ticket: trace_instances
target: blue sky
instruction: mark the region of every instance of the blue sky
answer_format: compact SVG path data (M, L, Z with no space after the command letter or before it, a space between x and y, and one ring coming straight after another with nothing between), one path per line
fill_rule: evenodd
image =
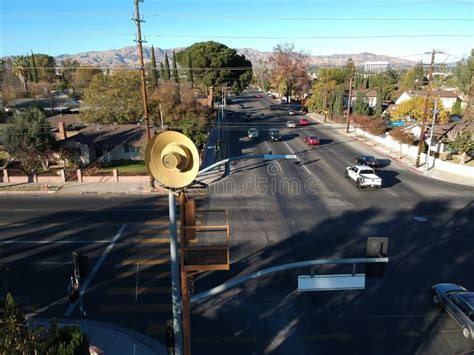
M183 47L198 41L215 40L235 48L247 47L269 51L278 43L291 42L298 48L315 55L369 52L418 59L422 57L412 56L436 48L450 54L448 61L467 55L474 46L474 1L464 0L293 0L208 0L192 1L175 0L171 1L145 0L140 7L146 21L141 29L149 45L162 48ZM134 45L135 24L130 20L134 11L134 0L0 0L1 12L1 41L0 56L23 54L30 51L55 55L119 48ZM467 37L355 38L293 38L298 37L324 37L416 35L440 35L467 35Z

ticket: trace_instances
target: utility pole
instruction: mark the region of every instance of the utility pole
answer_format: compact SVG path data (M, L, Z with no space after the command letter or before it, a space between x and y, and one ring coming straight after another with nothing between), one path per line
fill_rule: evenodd
M431 130L430 135L430 142L428 148L427 154L426 156L425 171L428 171L429 169L429 164L431 149L432 144L433 140L433 136L435 127L435 122L437 114L437 100L435 100L433 113Z
M141 22L145 22L140 19L139 8L139 0L135 0L135 11L136 9L135 18L131 19L136 23L137 29L137 38L136 40L138 48L140 62L141 84L141 90L143 102L144 110L144 117L146 124L146 128L147 140L150 141L151 137L149 118L147 96L145 77L145 68L144 64L142 43L141 28ZM152 175L149 175L150 181L150 187L154 187L154 179Z
M350 125L350 118L351 108L352 92L352 88L354 72L354 68L351 68L350 79L349 86L348 105L346 120L346 133L349 133Z
M428 78L428 86L426 91L424 107L424 111L422 123L421 127L420 136L416 161L416 167L418 168L420 165L420 158L422 150L424 146L424 135L426 127L426 123L429 112L429 105L431 93L432 86L433 72L434 63L436 54L440 54L444 53L444 52L433 49L431 53L431 60ZM429 52L424 54L430 54Z

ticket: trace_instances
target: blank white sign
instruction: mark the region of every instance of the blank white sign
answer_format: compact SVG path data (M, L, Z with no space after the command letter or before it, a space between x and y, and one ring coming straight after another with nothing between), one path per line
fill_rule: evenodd
M338 275L317 275L313 276L305 275L298 276L298 291L320 291L343 290L365 289L365 274L340 274Z

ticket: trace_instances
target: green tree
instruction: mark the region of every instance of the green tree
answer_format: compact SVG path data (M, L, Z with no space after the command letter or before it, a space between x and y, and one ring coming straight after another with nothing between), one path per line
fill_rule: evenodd
M119 123L134 122L140 120L143 116L143 108L140 87L141 82L139 72L124 70L122 71L117 71L110 75L96 75L92 80L88 88L84 90L83 105L85 109L81 111L80 116L81 121L85 123ZM150 114L153 118L154 111L157 107L150 101Z
M13 71L18 78L19 78L23 85L25 94L27 95L29 94L28 87L28 81L30 66L28 59L24 56L19 56L14 59L13 64Z
M333 106L333 111L336 115L341 116L343 113L344 107L343 92L339 91L338 91L335 96L335 98Z
M95 76L102 74L102 70L98 68L87 66L89 67L82 67L78 65L72 74L71 82L71 86L72 86L77 96L82 97L84 91L90 84Z
M414 67L408 70L403 77L403 78L401 82L401 88L405 90L412 89L417 90L421 88L423 86L424 82L424 71L422 63L417 63Z
M380 89L377 92L375 109L374 113L376 117L380 117L382 116L383 108L382 103L383 105L383 95Z
M165 79L166 76L164 66L162 62L160 62L160 77L163 79Z
M179 77L177 68L176 55L175 50L173 50L173 63L172 61L173 69L173 80L177 83L179 83Z
M164 78L165 80L169 80L171 79L171 75L169 62L168 57L166 52L165 54L164 65L164 69L165 73L164 74Z
M189 51L187 55L188 73L188 80L191 84L193 87L194 85L193 66L193 64L192 59Z
M466 96L467 100L467 105L464 113L464 117L473 121L474 117L474 49L471 49L471 55L467 59L460 62L456 65L454 72L454 79L461 92Z
M61 68L61 72L62 78L68 85L72 84L74 77L74 75L77 70L80 66L80 64L75 60L68 58L62 62Z
M49 83L53 83L56 79L56 63L54 57L50 56L46 54L35 54L35 62L37 70L38 81L45 81Z
M455 150L459 153L461 153L461 164L465 164L466 160L467 153L474 151L474 138L472 135L471 131L463 130L462 132L458 132L452 142L451 141L448 145L451 149Z
M11 126L7 131L5 141L2 149L9 154L11 158L20 162L25 172L31 174L41 165L46 171L49 167L49 163L53 155L53 151L56 146L56 139L54 135L43 111L37 108L34 108L21 113L15 113L12 117L9 122Z
M462 116L462 112L461 101L456 101L453 105L451 109L451 114L454 115L458 116Z
M157 69L155 54L154 46L152 44L151 51L151 72L149 72L149 75L151 79L151 84L153 87L157 87L158 86L159 78L159 73Z
M37 72L35 56L32 50L31 52L31 58L30 56L31 61L30 64L31 68L31 72L32 82L38 83L38 72Z
M365 116L369 114L370 113L370 109L368 101L366 95L360 92L356 94L356 98L354 102L354 112L357 114Z
M185 66L188 61L188 56L190 56L193 64L194 82L204 93L211 85L217 89L225 85L234 87L234 91L241 92L251 82L252 76L252 64L244 56L237 54L236 50L228 47L220 43L210 41L196 43L182 51L176 53L177 61L181 66ZM214 70L217 68L221 70Z

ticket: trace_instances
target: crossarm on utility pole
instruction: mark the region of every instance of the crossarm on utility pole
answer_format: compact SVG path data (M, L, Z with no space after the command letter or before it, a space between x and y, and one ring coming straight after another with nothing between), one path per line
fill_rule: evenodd
M272 267L255 272L233 279L222 284L207 291L205 291L196 295L191 298L191 304L196 304L204 299L226 291L247 282L276 272L307 267L311 267L317 265L340 264L382 263L388 263L388 257L382 257L380 258L359 258L337 259L326 259L303 261L280 265Z

